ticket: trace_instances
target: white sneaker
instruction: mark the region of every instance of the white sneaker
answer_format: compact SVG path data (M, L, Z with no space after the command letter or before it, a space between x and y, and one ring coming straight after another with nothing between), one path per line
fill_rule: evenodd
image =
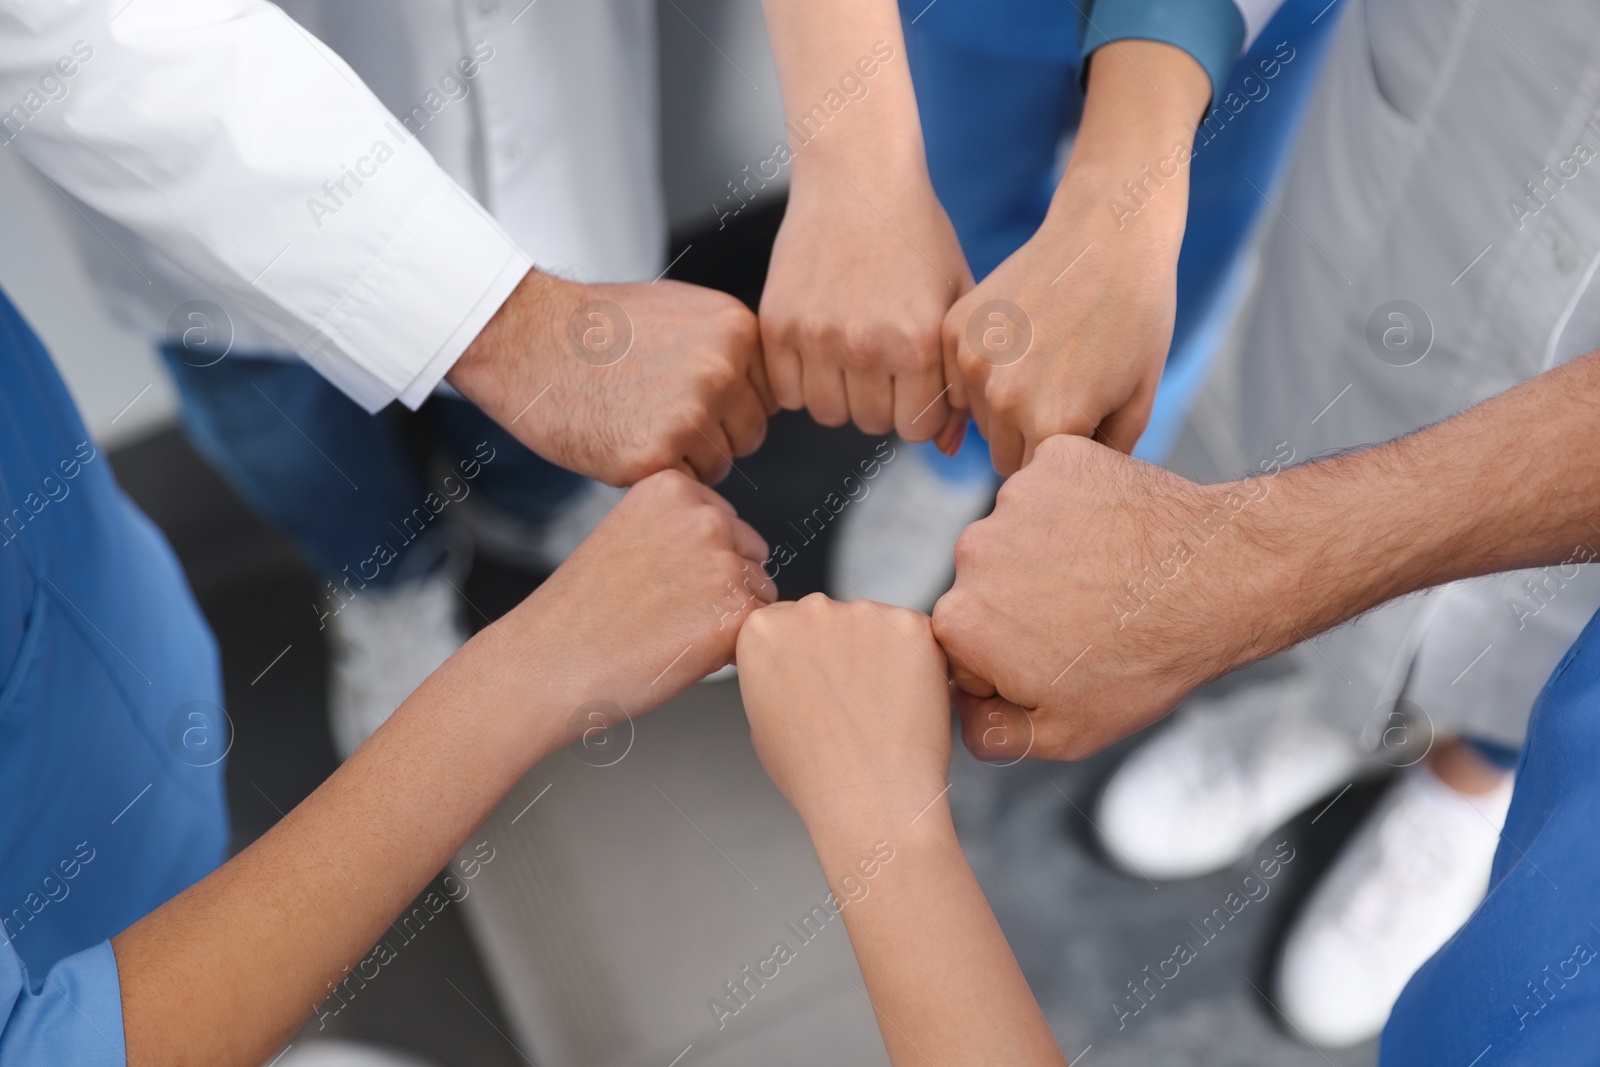
M432 1062L411 1054L375 1045L349 1041L316 1039L308 1041L294 1040L277 1059L271 1060L271 1067L433 1067Z
M1150 878L1174 879L1192 877L1222 869L1244 858L1273 831L1328 792L1374 771L1375 762L1347 735L1310 713L1306 683L1293 680L1288 683L1258 683L1224 697L1192 701L1178 712L1172 725L1130 755L1113 775L1100 796L1096 826L1109 856L1130 873Z
M403 581L389 588L365 587L327 619L331 646L330 727L337 752L347 759L435 669L466 642L467 635L460 618L458 596L448 569L422 578Z
M1285 941L1278 974L1278 1007L1303 1038L1325 1048L1347 1047L1377 1036L1410 976L1467 920L1484 896L1512 792L1512 775L1486 795L1466 796L1442 782L1425 764L1410 768L1349 842L1313 894Z
M992 504L997 482L990 476L955 482L937 473L921 448L896 441L896 455L873 482L867 495L844 509L828 577L828 595L839 601L867 599L928 612L950 584L954 575L953 549L964 527L984 516Z

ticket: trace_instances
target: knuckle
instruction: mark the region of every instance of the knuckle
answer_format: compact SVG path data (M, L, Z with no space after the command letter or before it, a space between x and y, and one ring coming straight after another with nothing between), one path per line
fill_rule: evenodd
M957 538L953 551L954 561L958 571L969 565L982 555L982 543L985 538L986 531L982 528L984 524L982 519L967 526Z
M686 519L689 525L689 531L692 538L701 542L726 540L727 523L722 513L709 504L699 504L688 509Z
M931 620L932 632L941 644L953 647L962 645L968 608L965 593L957 587L942 595L935 605Z
M832 602L823 592L813 592L802 598L797 603L798 607L810 613L816 614L825 612Z
M880 331L872 326L852 324L843 331L841 351L841 361L848 370L859 374L873 371L882 364L884 348Z

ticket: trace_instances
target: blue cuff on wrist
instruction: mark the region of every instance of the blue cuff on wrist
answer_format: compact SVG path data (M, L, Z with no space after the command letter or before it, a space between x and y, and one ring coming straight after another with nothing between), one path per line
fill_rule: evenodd
M1201 65L1212 82L1213 101L1219 97L1244 43L1247 26L1234 0L1095 0L1085 17L1080 74L1086 81L1089 56L1098 48L1118 40L1139 39L1159 41L1185 50Z

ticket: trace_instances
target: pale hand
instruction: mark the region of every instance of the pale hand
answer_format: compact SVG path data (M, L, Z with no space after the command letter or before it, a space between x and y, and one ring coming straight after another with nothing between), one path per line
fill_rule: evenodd
M1008 477L1030 461L1042 439L1059 434L1089 436L1129 453L1147 424L1172 337L1175 311L1176 243L1150 225L1118 232L1104 203L1095 201L1052 221L953 306L944 320L943 341L948 358L959 370L973 415L989 443L995 469Z
M939 333L946 311L972 281L955 233L925 176L896 181L897 195L884 193L882 183L860 184L863 179L829 171L797 177L774 248L760 307L761 331L768 375L776 402L788 410L807 408L820 424L836 427L852 421L865 433L880 434L895 430L907 441L937 440L949 450L958 444L966 419L959 386L949 390Z
M754 745L768 774L799 812L814 835L845 835L855 826L868 836L878 827L906 825L944 791L951 749L950 704L945 658L934 639L927 615L867 601L839 603L814 593L800 601L780 603L757 611L746 623L737 646L741 689Z

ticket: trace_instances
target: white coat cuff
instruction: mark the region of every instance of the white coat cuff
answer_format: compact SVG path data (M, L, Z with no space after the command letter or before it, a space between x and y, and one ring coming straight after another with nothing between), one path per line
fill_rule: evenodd
M397 398L413 410L423 403L533 265L530 260L480 206L448 180L424 198L300 351L306 360L367 411L375 412Z

